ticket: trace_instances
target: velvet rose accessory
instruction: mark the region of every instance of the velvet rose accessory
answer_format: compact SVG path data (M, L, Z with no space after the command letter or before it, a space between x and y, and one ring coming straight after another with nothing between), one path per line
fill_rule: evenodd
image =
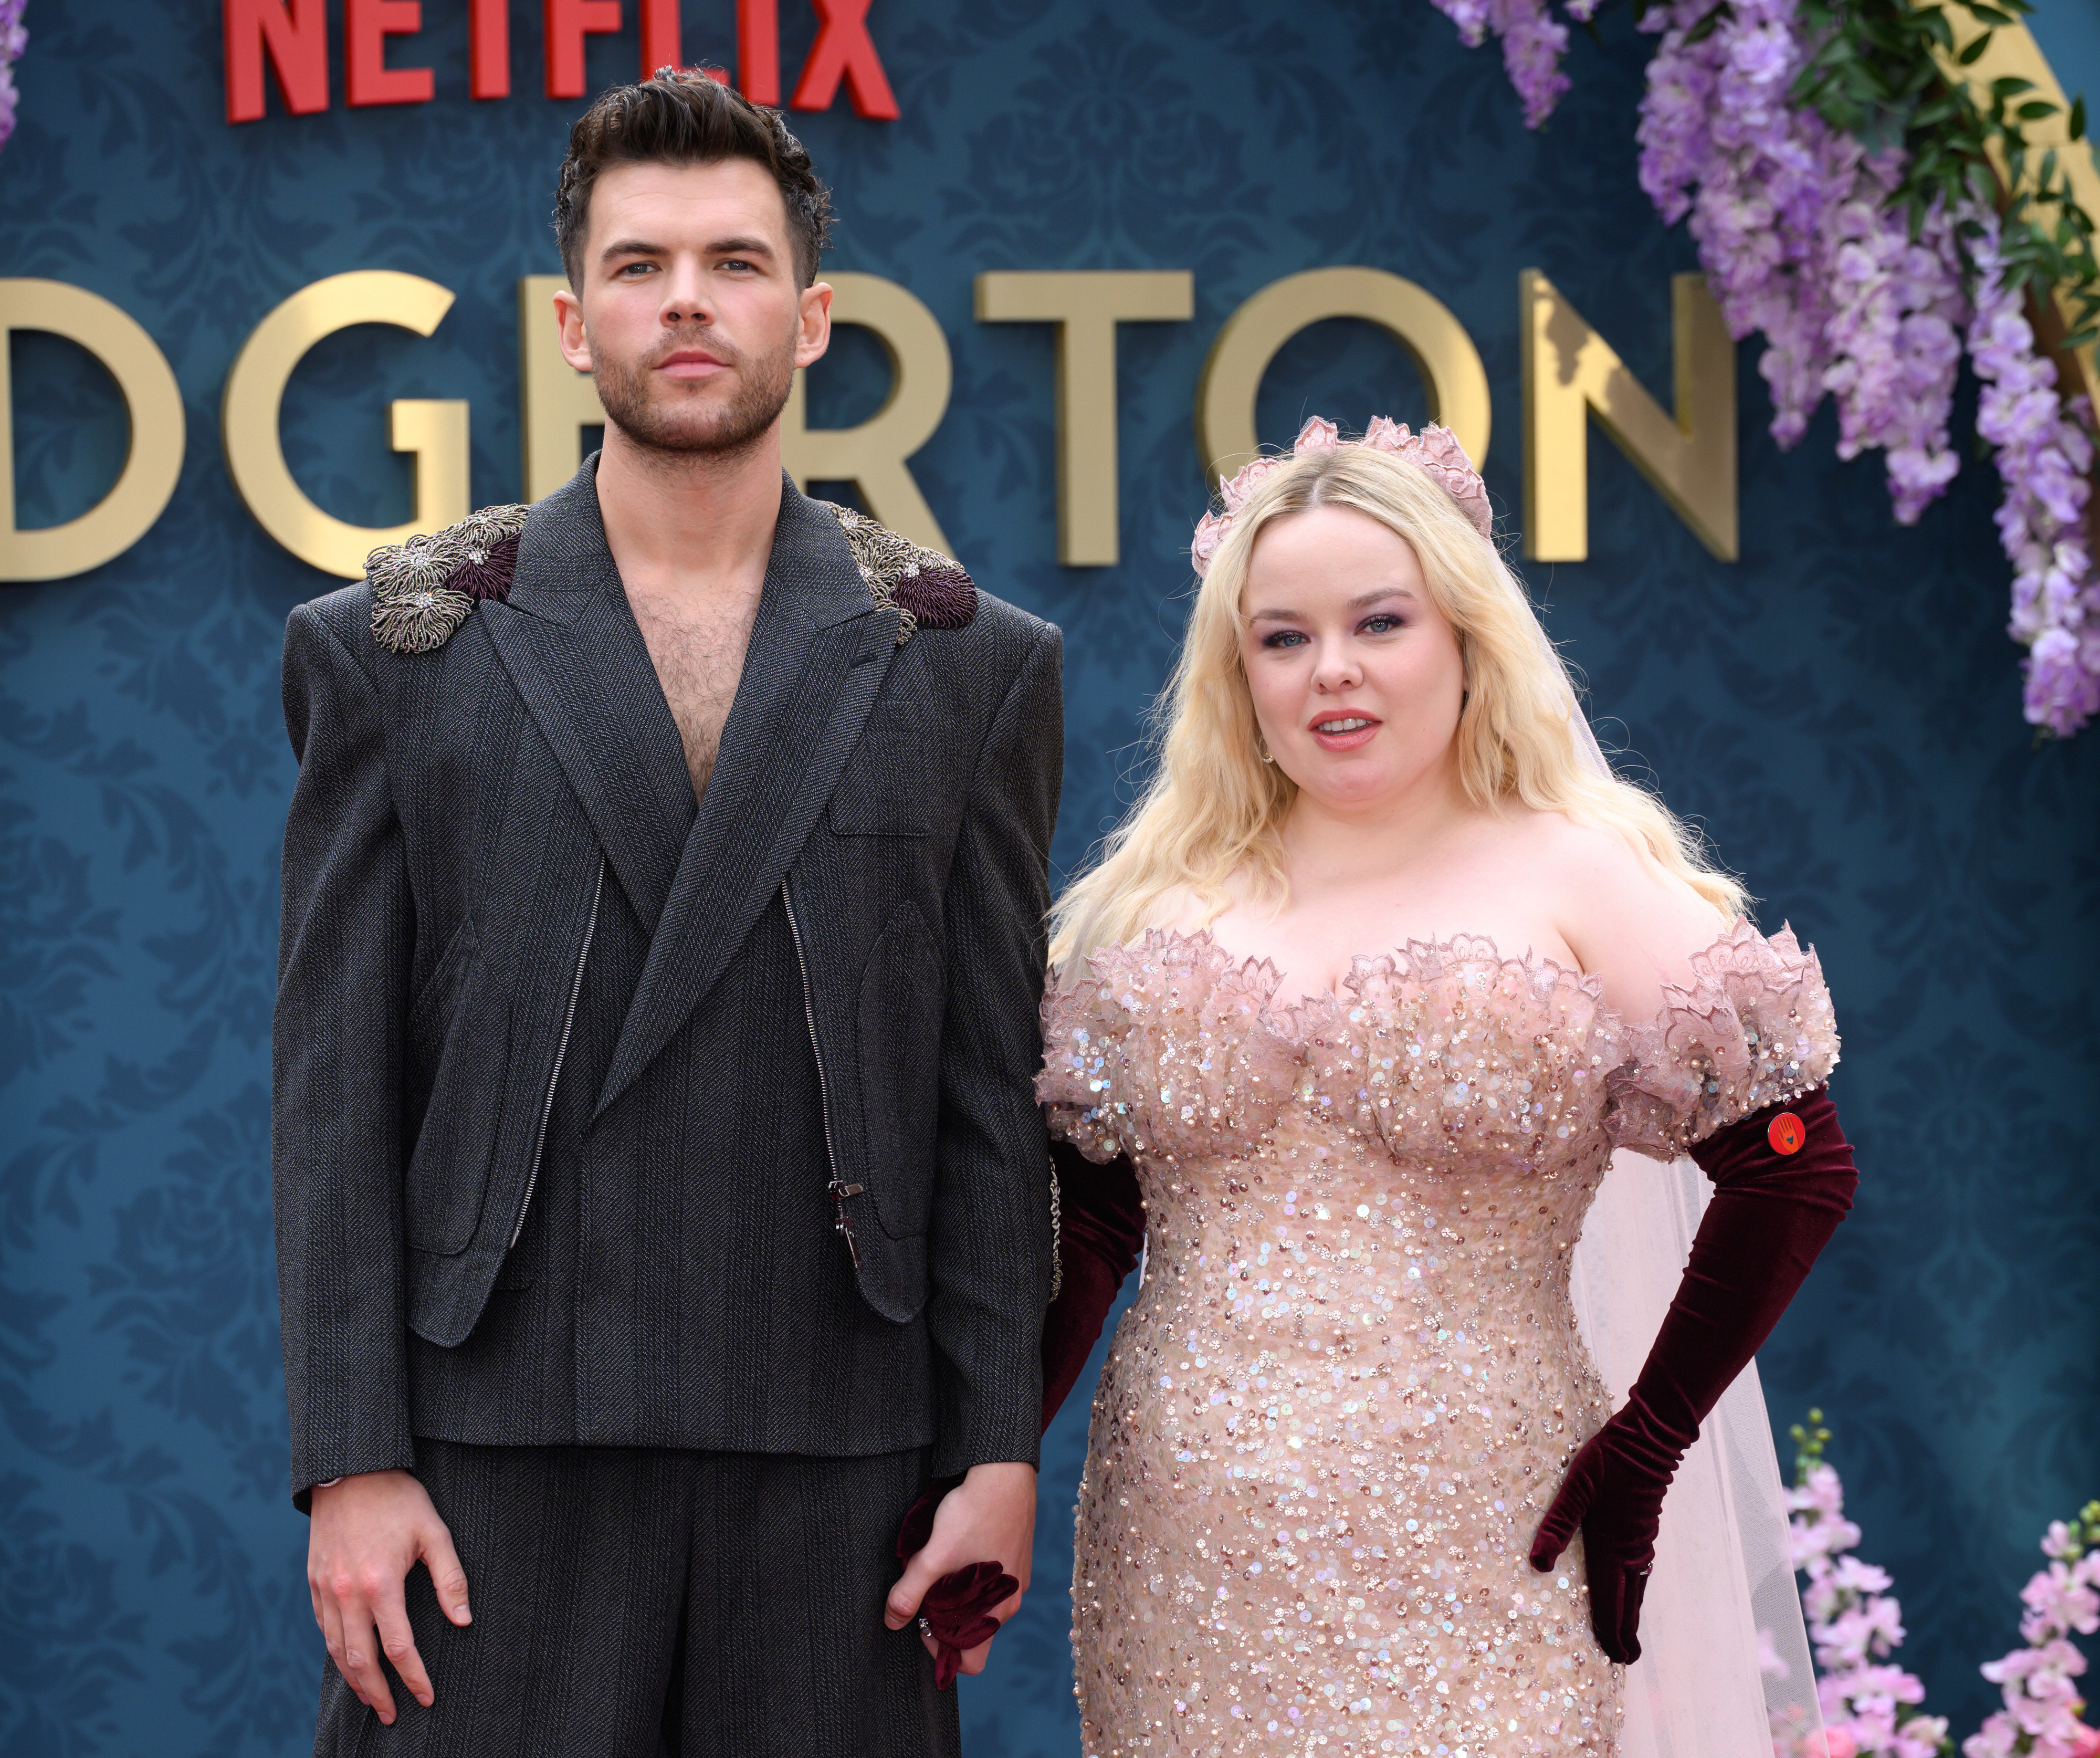
M1382 416L1374 417L1361 441L1344 441L1335 423L1317 417L1308 419L1296 438L1290 458L1275 454L1255 459L1230 479L1220 479L1223 511L1207 513L1196 528L1190 554L1196 574L1203 576L1236 516L1262 482L1298 457L1355 445L1405 459L1422 469L1450 495L1483 537L1493 541L1493 514L1484 484L1459 442L1449 429L1432 423L1417 435L1405 425Z
M919 1626L935 1643L936 1688L944 1691L951 1687L965 1651L991 1638L1002 1623L990 1611L1020 1589L1020 1582L995 1561L982 1561L941 1576L929 1590L921 1603ZM938 1479L914 1504L901 1525L895 1554L906 1561L929 1541L940 1500L961 1481L960 1478Z

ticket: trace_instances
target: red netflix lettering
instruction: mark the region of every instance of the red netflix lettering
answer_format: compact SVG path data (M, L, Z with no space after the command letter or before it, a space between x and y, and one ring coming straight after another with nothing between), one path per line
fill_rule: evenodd
M552 99L575 99L585 95L586 82L584 38L588 34L615 34L621 28L621 0L544 0L544 26L546 95Z
M646 82L661 68L677 68L682 64L679 0L640 0L640 77Z
M489 99L509 97L510 91L509 0L470 0L470 91L474 99Z
M777 107L781 100L777 0L737 0L738 55L738 86L744 96L754 104Z
M263 60L266 49L286 109L293 116L316 113L329 108L325 0L289 0L289 12L285 0L223 0L223 22L227 122L236 123L261 119L265 114Z
M866 119L895 120L900 113L865 23L870 0L812 0L819 20L819 30L791 101L791 108L799 110L823 110L830 108L843 75L857 113Z
M415 34L421 29L421 0L345 0L346 103L351 107L429 102L435 93L434 73L430 68L388 68L385 62L385 40L388 36Z

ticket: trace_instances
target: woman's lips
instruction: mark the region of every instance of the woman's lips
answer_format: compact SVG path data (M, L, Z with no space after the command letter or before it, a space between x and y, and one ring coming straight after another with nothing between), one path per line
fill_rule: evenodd
M1369 715L1330 713L1315 720L1308 729L1320 747L1334 753L1353 750L1370 742L1383 722ZM1323 728L1348 723L1350 730L1330 731Z

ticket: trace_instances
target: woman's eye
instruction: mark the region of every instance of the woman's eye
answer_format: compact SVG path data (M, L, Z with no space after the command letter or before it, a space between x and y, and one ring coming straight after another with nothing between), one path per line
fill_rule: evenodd
M1371 634L1380 634L1393 632L1405 626L1404 623L1399 616L1386 613L1381 613L1366 619L1361 626L1361 632Z
M1293 647L1303 643L1306 638L1301 632L1286 629L1274 632L1264 637L1262 644L1265 648L1281 649Z

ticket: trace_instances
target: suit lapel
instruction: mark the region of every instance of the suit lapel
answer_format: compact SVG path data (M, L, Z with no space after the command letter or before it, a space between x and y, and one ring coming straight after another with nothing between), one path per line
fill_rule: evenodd
M696 811L682 741L607 545L589 466L533 509L527 525L508 603L486 601L478 607L496 650L578 797L624 891L646 930L656 927Z
M809 836L864 727L895 651L899 619L893 610L877 609L832 516L784 481L779 523L743 670L700 809L684 842L598 1108L613 1103L662 1049L722 975Z

